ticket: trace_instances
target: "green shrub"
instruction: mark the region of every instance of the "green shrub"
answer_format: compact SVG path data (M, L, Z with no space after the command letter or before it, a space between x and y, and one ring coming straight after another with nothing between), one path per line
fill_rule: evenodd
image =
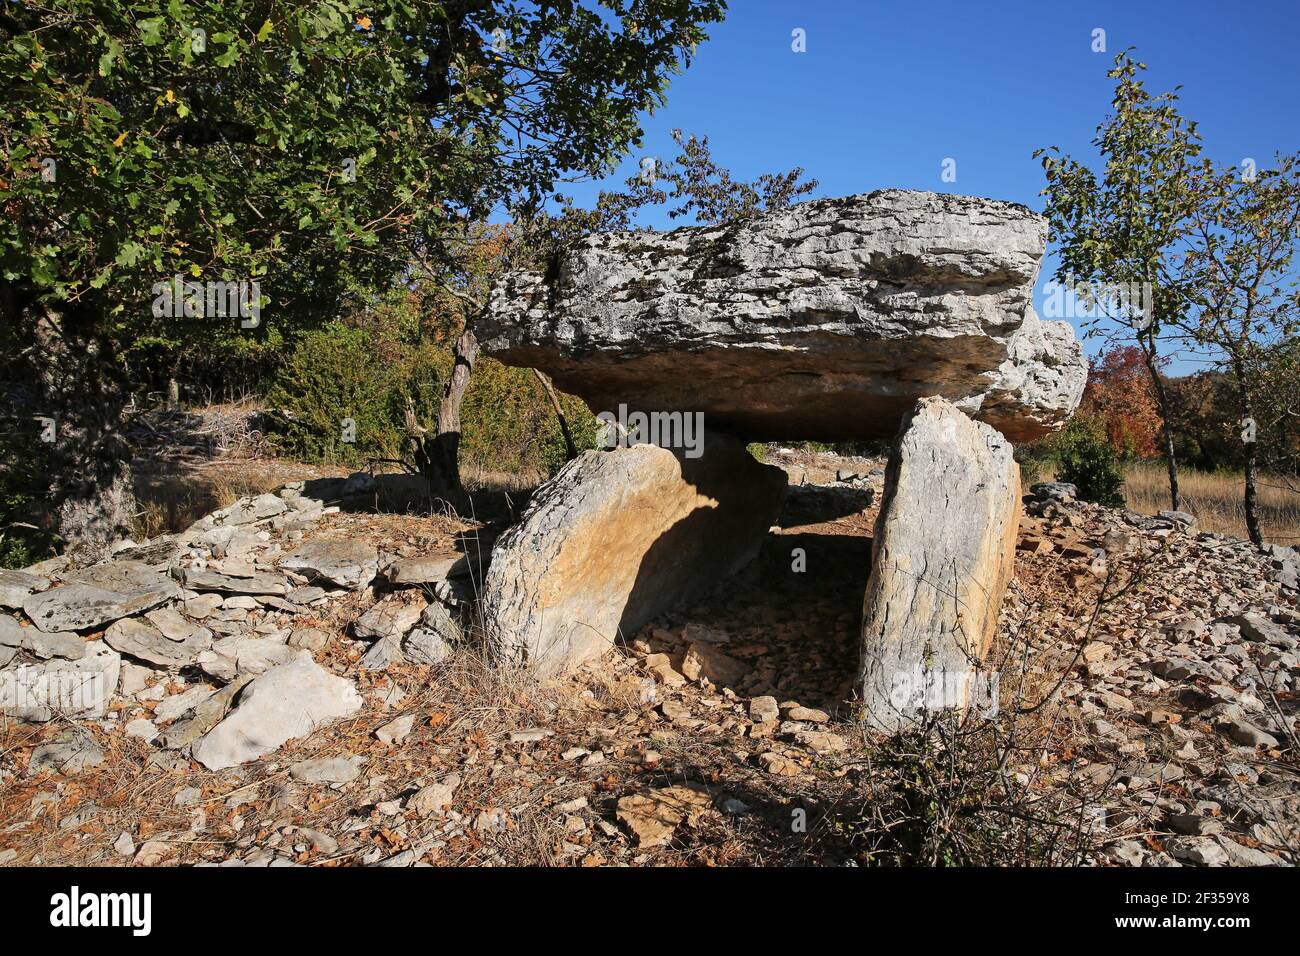
M305 460L328 463L360 464L368 457L395 457L401 451L401 416L393 410L402 378L402 364L381 360L364 331L335 322L303 338L274 379L266 399L269 408L289 413L274 439L280 450ZM344 425L348 419L355 425L355 441L345 441Z
M1125 501L1122 492L1124 481L1120 461L1115 451L1102 434L1086 420L1077 418L1070 422L1066 429L1052 440L1058 463L1057 480L1076 485L1081 499L1110 507L1124 507Z
M537 472L550 476L566 461L566 451L561 430L548 397L530 369L508 367L489 358L482 358L475 366L462 408L461 460L463 465L489 470L516 473ZM596 447L597 423L589 408L580 399L562 394L560 401L579 451Z
M288 412L273 440L283 452L306 461L357 465L369 458L401 458L406 450L404 414L409 402L422 426L435 430L444 387L453 366L453 355L443 343L411 343L385 337L382 329L360 329L334 322L302 339L276 376L266 398L269 408ZM551 475L566 461L563 437L547 395L531 370L508 367L485 356L476 362L461 410L461 463L465 469ZM585 403L571 396L559 396L579 451L596 447L597 422ZM350 417L356 423L355 443L342 442L342 422Z

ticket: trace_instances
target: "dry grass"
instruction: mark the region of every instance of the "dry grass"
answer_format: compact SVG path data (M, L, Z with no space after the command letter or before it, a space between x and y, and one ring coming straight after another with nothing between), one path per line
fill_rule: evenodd
M1201 529L1246 538L1247 534L1242 500L1244 481L1240 474L1203 472L1184 470L1179 475L1182 509L1198 517ZM1265 475L1259 482L1260 517L1265 539L1271 542L1288 545L1300 543L1300 493ZM1154 514L1169 507L1169 490L1166 470L1160 465L1130 465L1125 472L1124 495L1130 508L1141 513Z

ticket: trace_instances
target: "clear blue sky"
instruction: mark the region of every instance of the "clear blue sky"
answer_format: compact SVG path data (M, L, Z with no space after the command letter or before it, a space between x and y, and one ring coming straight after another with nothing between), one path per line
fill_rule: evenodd
M744 178L801 165L821 183L815 195L845 195L892 186L1011 199L1041 211L1042 171L1031 155L1037 147L1058 145L1082 161L1096 159L1090 142L1109 105L1112 83L1105 75L1117 52L1135 45L1153 93L1182 85L1182 112L1199 124L1206 155L1225 164L1253 156L1263 168L1277 152L1300 151L1300 0L1251 0L1241 3L1182 0L965 2L954 0L732 0L730 13L669 92L667 106L647 119L644 148L629 158L613 181L622 183L643 155L673 156L670 129L709 135L715 159ZM584 205L594 198L595 185L581 184L568 188ZM805 30L807 52L792 52L792 29ZM943 159L956 160L956 182L940 180ZM1093 53L1093 30L1105 29L1106 53ZM642 218L647 226L669 225L661 212ZM1049 259L1040 278L1040 288L1055 263Z

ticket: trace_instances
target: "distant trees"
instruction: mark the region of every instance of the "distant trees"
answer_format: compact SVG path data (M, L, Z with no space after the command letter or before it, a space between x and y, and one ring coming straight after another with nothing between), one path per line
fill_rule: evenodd
M1164 425L1155 396L1145 356L1137 345L1121 345L1102 353L1093 360L1088 381L1077 416L1096 420L1112 448L1123 458L1153 458L1159 453L1158 444Z

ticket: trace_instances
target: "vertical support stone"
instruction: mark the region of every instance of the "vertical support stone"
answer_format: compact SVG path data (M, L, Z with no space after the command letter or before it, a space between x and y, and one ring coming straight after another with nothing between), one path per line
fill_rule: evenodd
M656 615L702 595L753 559L779 512L788 481L783 470L758 463L738 439L706 432L700 457L693 458L649 444L583 454L538 488L521 522L500 536L485 580L481 608L485 635L497 658L543 674L561 671L602 653Z
M930 711L996 702L996 677L979 669L996 632L999 609L1013 571L1020 505L1020 476L1009 442L989 425L975 422L943 398L921 399L905 419L887 469L885 488L875 530L871 570L864 601L859 683L864 719L870 728L891 733Z

